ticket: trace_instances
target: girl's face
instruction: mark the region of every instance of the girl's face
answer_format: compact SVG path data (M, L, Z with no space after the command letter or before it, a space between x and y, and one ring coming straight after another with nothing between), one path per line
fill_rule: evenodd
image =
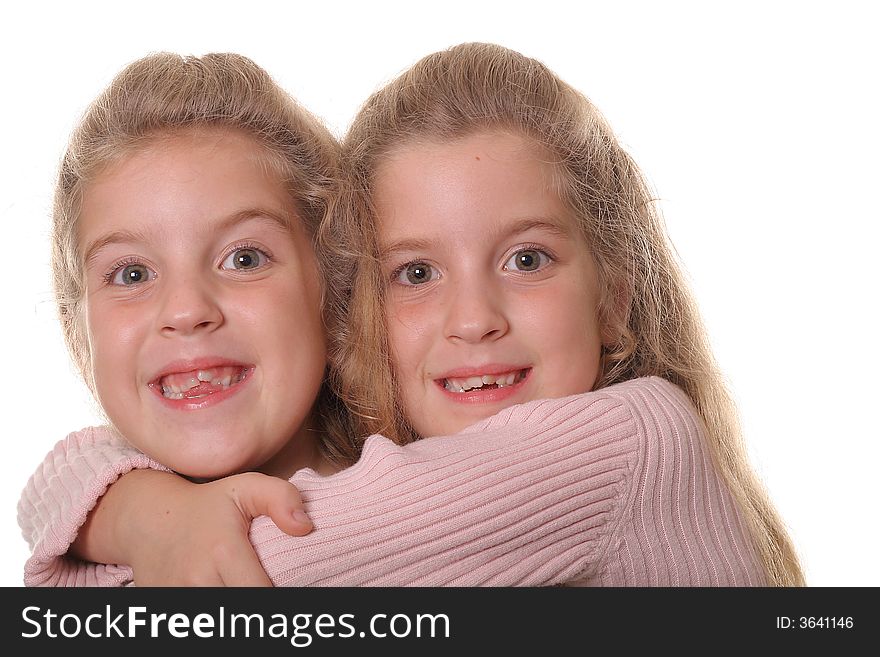
M198 477L214 477L257 467L274 474L288 473L292 468L317 465L315 445L305 427L323 378L326 354L320 311L320 286L313 249L279 177L268 170L262 148L248 137L228 131L211 131L161 138L110 167L85 189L77 239L85 259L86 325L98 398L112 422L130 442L153 458L182 473Z
M421 436L451 434L508 406L542 398L560 397L591 390L599 373L601 338L598 318L599 286L595 262L570 213L552 190L553 165L541 159L538 149L520 136L499 132L485 132L447 143L410 143L392 152L377 172L375 196L383 271L387 282L387 327L407 418Z

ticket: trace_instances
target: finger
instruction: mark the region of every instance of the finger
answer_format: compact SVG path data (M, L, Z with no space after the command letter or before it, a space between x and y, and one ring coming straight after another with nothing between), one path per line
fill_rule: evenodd
M288 499L287 503L275 502L269 504L266 513L281 530L290 535L295 536L303 536L311 532L314 527L312 520L305 511L297 491L296 494L297 502L292 502Z
M258 475L242 480L242 485L236 487L235 494L243 513L248 514L252 518L262 515L268 515L281 530L291 535L300 536L307 534L312 530L313 524L306 512L299 491L292 483L276 478Z
M309 533L313 528L313 523L307 513L299 491L294 485L287 481L279 480L278 493L270 499L264 509L263 513L269 516L280 529L290 535L301 536Z

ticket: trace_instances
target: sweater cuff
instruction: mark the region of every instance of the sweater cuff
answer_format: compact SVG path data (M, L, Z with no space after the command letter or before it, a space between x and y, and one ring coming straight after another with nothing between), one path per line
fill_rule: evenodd
M72 500L69 504L61 504L51 513L55 522L49 521L36 542L31 556L24 565L24 585L29 586L78 586L109 587L124 586L133 583L132 569L128 566L85 562L70 557L67 553L90 513L111 484L124 474L136 469L170 470L139 452L131 449L131 454L115 462L109 462L85 475L68 479L68 488L81 488L70 492Z

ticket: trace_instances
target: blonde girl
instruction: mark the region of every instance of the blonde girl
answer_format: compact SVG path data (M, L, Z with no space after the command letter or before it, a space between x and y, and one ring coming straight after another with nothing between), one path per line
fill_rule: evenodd
M334 323L338 334L332 354L339 390L364 423L363 433L380 432L402 442L415 437L413 425L401 407L400 369L395 370L382 306L372 300L387 298L388 283L382 271L376 217L376 174L399 149L448 142L491 131L510 131L537 146L553 165L552 187L570 211L596 262L600 290L597 311L604 333L599 374L594 390L643 377L658 376L685 391L705 426L705 447L743 516L769 584L782 586L804 584L794 549L783 524L747 460L736 411L713 355L696 305L673 254L657 206L640 171L591 102L535 60L492 44L465 44L426 57L371 98L355 120L344 144L360 210L346 214L334 226L338 262L354 250L359 256L350 269L335 269L340 275L329 288L341 292L334 305L345 319ZM362 344L378 345L376 350L361 349ZM355 282L349 290L344 283L349 278Z
M314 248L315 235L339 195L339 145L324 126L276 85L267 73L243 55L214 53L200 58L159 53L128 64L88 109L73 133L60 166L53 210L52 259L55 292L63 333L73 359L113 427L71 435L66 444L85 447L85 462L99 460L109 444L135 462L150 457L183 475L206 480L250 469L286 477L306 465L324 473L356 461L358 451L344 424L345 410L324 384L326 356L321 310L322 283ZM265 579L246 540L232 559L252 566ZM307 517L278 519L298 533L310 529ZM73 537L83 519L66 517L64 534ZM276 313L296 315L296 323L277 321Z

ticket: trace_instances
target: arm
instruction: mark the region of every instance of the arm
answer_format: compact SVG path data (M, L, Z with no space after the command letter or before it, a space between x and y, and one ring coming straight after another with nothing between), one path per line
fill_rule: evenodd
M251 519L264 513L272 516L281 528L296 535L310 530L312 524L295 519L292 512L302 507L297 491L285 481L249 472L206 484L195 484L166 470L105 428L94 428L71 434L50 453L27 484L19 504L19 524L34 553L25 566L26 585L77 586L114 586L131 584L136 578L138 585L271 585L246 538Z
M765 579L748 531L706 448L703 423L684 391L659 378L650 376L569 398L533 402L511 408L454 436L431 438L401 448L376 435L368 440L361 460L350 469L326 479L301 471L294 478L318 531L299 539L289 540L262 517L253 523L250 536L266 570L276 585L493 586L574 584L622 586L726 586L763 585Z
M295 535L311 530L311 522L306 526L296 521L291 511L302 507L297 490L284 480L255 473L242 473L211 482L195 484L175 474L141 469L124 475L108 489L90 515L71 551L101 563L126 563L131 565L137 586L272 586L247 539L247 533L252 519L263 514L271 516L278 526Z
M107 488L123 474L137 468L167 469L132 447L117 434L102 426L73 433L57 444L29 480L18 503L18 520L24 537L33 552L25 565L24 581L27 586L120 586L132 582L131 568L124 566L85 563L66 555L91 510Z
M642 430L624 399L601 391L562 399L539 401L513 407L456 435L426 439L402 448L379 436L370 437L356 466L326 479L304 470L293 477L317 530L308 536L289 540L263 518L253 523L250 537L265 568L276 585L457 585L546 585L590 576L600 565L619 532L631 504L644 446Z

